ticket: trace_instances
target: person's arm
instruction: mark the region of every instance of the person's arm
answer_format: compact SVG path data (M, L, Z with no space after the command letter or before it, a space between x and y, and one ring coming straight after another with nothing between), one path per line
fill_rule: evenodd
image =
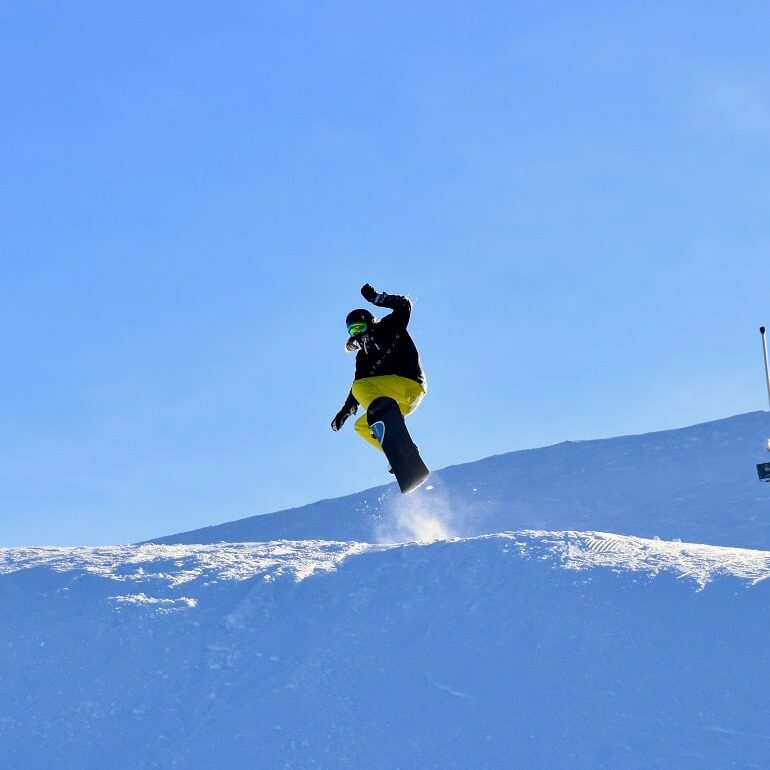
M332 430L339 431L349 417L355 415L358 409L359 403L353 394L351 390L342 408L333 419L331 424Z
M392 313L388 317L393 319L396 326L405 329L409 323L412 307L412 303L407 297L383 292L377 292L371 284L365 284L361 290L362 296L368 301L377 306L391 309Z

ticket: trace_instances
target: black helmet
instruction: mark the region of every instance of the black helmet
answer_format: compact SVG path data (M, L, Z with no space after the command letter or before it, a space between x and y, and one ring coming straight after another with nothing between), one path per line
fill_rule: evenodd
M346 326L350 334L350 327L355 324L366 324L366 328L356 333L360 334L369 329L375 323L375 319L371 312L366 309L356 309L349 313L346 318ZM350 336L358 336L352 334Z

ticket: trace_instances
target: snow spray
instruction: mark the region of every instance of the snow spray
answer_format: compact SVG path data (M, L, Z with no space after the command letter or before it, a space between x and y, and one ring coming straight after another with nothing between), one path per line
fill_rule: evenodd
M378 528L376 534L378 543L418 542L422 543L451 538L455 535L450 528L451 513L448 506L440 496L429 491L420 494L405 496L398 495L388 507L385 517Z

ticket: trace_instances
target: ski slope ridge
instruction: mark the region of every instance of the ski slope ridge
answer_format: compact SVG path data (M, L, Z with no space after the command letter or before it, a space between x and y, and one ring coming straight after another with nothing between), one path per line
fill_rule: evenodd
M298 582L320 572L333 572L347 559L362 554L404 550L418 553L431 549L432 543L415 543L384 545L327 541L273 541L261 543L222 543L214 545L159 545L155 544L89 547L40 547L0 549L0 576L30 569L46 568L58 573L79 572L130 585L158 585L166 592L197 583L205 587L222 581L240 581L259 578L268 583L287 574ZM652 576L667 571L679 578L688 577L702 588L717 576L730 576L754 585L770 576L770 552L764 551L647 539L599 532L550 532L526 531L445 540L452 543L494 540L503 543L506 554L511 548L522 558L547 560L565 569L580 570L596 568L645 573Z
M770 485L758 483L755 464L768 458L763 448L770 431L770 414L755 412L686 428L603 440L568 442L549 447L510 453L435 471L429 486L404 499L393 484L289 510L257 516L155 539L159 543L199 543L315 539L372 542L399 542L532 529L549 530L593 530L648 537L770 550Z
M766 767L770 749L766 676L770 662L770 552L653 540L596 532L519 531L421 544L383 544L319 541L6 549L0 550L0 587L4 618L0 633L0 761L10 770L58 767L64 770L171 768L222 770L238 767L293 768L571 768L703 768Z

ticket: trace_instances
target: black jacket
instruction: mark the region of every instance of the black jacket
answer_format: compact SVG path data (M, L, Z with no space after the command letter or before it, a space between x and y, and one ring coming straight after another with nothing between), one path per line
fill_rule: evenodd
M418 351L407 329L411 313L411 301L403 296L380 293L374 303L379 306L393 309L391 313L373 325L371 329L360 338L350 338L347 343L348 349L358 347L356 358L355 380L382 375L398 375L416 381L424 386L426 382ZM357 407L358 403L351 391L343 409Z

